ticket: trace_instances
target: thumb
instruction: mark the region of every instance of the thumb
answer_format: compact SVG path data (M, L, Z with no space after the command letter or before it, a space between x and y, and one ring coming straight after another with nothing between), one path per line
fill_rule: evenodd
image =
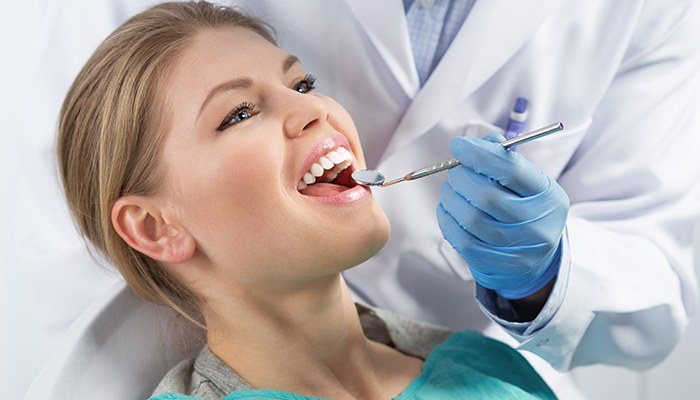
M499 144L485 139L461 137L451 138L450 145L452 153L462 166L468 168L497 182L504 187L523 197L529 197L546 190L550 185L549 179L544 174L542 170L531 163L521 154L508 151ZM496 140L501 139L501 135L489 135L488 139Z
M487 141L492 142L499 143L505 141L506 139L502 134L496 133L489 133L481 138Z

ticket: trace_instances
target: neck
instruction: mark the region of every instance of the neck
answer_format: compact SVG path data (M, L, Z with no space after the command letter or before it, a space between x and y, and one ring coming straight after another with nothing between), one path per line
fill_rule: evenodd
M259 291L249 292L241 296L240 290L217 301L207 301L208 316L217 316L207 318L208 331L207 338L211 350L254 387L261 387L336 398L380 398L381 389L376 364L377 344L369 341L364 335L356 309L342 276L337 274L308 287L291 293L263 293Z

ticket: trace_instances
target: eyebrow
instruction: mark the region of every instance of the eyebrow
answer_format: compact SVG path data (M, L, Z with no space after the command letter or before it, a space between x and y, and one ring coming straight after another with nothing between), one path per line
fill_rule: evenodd
M222 92L230 90L245 89L252 87L252 79L248 77L241 78L238 78L221 83L213 88L209 93L203 102L198 113L200 114L213 97ZM289 55L284 61L282 65L282 72L285 73L296 63L300 63L300 60L295 55Z
M293 55L289 55L285 60L283 64L283 73L285 73L296 63L300 63L300 61L297 57Z

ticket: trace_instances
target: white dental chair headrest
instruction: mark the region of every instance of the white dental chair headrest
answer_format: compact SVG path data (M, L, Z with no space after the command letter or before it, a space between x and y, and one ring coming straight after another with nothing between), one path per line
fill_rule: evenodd
M64 339L33 383L25 400L67 400L96 399L105 400L146 399L169 369L183 359L194 356L204 341L204 332L182 318L169 308L146 302L137 297L121 280L85 311L70 328Z

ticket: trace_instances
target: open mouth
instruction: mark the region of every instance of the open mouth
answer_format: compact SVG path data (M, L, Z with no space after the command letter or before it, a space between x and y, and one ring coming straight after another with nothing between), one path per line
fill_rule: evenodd
M352 173L355 169L352 163L353 157L349 150L340 145L317 160L304 175L302 179L298 182L297 189L302 195L317 197L329 197L348 190L358 185L351 177Z

